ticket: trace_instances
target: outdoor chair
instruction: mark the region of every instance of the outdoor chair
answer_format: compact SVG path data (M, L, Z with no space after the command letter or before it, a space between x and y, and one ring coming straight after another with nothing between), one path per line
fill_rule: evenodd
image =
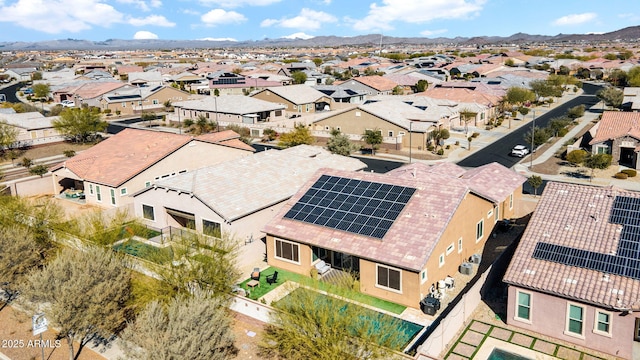
M272 275L268 275L266 276L266 280L269 285L273 284L277 282L278 272L279 271L275 271Z
M261 276L260 269L257 267L255 267L252 272L250 278L253 280L255 280L259 281Z

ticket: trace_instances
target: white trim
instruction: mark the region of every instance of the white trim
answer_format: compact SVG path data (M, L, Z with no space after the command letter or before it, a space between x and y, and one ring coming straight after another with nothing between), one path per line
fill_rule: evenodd
M122 188L120 190L120 196L125 196L129 193L128 192L126 187Z
M491 218L493 215L493 209L490 209L487 213L487 218Z
M210 220L210 219L200 217L202 228L202 233L206 235L212 236L214 235L206 234L204 230L205 230L204 222L206 221L212 223L218 224L218 225L220 229L220 237L222 234L222 223L217 221Z
M476 243L480 241L484 236L484 219L482 219L477 223L476 224ZM479 234L479 224L480 226L481 233ZM479 236L477 235L481 235Z
M275 259L295 264L299 265L301 264L300 259L300 245L299 243L286 240L274 237L274 259ZM293 260L277 256L277 243L278 241L286 243L297 246L297 255L298 261ZM293 252L293 247L292 250Z
M89 184L89 195L93 196L94 194L94 189L93 184Z
M530 292L517 289L515 292L515 310L513 319L517 321L522 322L529 324L533 324L531 319L532 315L533 298L533 294ZM529 296L529 318L522 318L518 316L518 311L520 306L519 301L519 294L523 293Z
M461 253L463 249L463 239L461 236L458 240L458 253Z
M607 337L612 337L612 327L613 315L611 312L599 309L595 309L593 333ZM598 322L599 324L598 316L600 313L604 314L608 316L608 332L602 331L598 329Z
M109 188L110 201L111 205L116 206L117 206L116 193L116 192L114 188Z
M98 202L102 202L102 195L101 190L99 185L97 185L95 186L96 196L96 201Z
M570 336L582 339L584 339L585 327L586 323L585 318L586 320L586 307L577 303L567 302L565 318L565 323L564 334ZM570 315L570 310L571 306L578 307L582 309L581 329L581 333L579 334L569 331Z
M447 254L445 255L448 255L452 253L455 248L455 247L454 243L451 243L446 249L445 253Z
M420 272L421 285L428 281L428 273L427 269L425 269Z
M512 210L513 208L513 193L511 193L509 199L509 209Z
M375 287L400 294L402 294L402 270L387 265L377 264L376 262L376 272ZM390 270L397 271L399 274L399 290L379 284L378 273L378 269L381 267Z
M442 252L439 256L439 267L440 267L444 266L445 262L445 254L443 253Z

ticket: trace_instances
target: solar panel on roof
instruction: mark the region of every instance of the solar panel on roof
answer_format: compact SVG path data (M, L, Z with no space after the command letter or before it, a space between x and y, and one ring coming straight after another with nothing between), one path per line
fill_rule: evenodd
M640 198L617 196L614 200L609 222L622 225L619 244L615 254L607 254L542 242L537 243L532 256L534 258L598 271L611 274L618 275L640 280L640 224L639 220L640 212Z
M326 175L322 175L292 207L284 216L286 218L371 237L382 239L386 234L415 192L415 188L366 181Z

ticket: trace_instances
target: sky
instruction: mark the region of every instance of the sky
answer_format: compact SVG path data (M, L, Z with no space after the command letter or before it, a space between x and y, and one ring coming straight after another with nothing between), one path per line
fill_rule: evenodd
M440 37L507 36L520 32L536 35L579 34L608 32L640 24L640 7L630 5L628 0L377 0L47 0L0 0L0 42L70 39L101 41L109 39L218 40L243 41L282 38L308 38L316 36L351 36L382 33L386 36L435 38Z

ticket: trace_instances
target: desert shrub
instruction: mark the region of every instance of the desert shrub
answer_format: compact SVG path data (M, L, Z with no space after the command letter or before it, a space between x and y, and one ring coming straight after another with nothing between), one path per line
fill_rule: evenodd
M450 145L449 144L445 146L445 149L448 149L446 150L450 149Z
M459 141L455 141L455 145L458 146L460 145L460 142Z
M617 179L627 179L628 177L629 176L625 173L623 172L619 172L614 175L614 177Z
M472 133L471 137L473 138L477 138L480 134L481 133L475 132L473 133Z
M108 115L111 114L112 110L113 109L107 109L109 108L105 109L104 108L103 113Z
M628 177L635 177L637 175L637 171L634 169L625 169L620 172L626 174L627 174Z
M563 128L559 130L558 131L558 137L562 137L566 135L568 133L568 129L564 128Z
M310 270L310 277L313 279L318 279L318 271L314 265Z
M442 149L440 149L437 151L437 155L441 155L440 156L444 155L444 150Z
M429 151L432 151L436 148L432 145L430 143L427 147L428 152Z

